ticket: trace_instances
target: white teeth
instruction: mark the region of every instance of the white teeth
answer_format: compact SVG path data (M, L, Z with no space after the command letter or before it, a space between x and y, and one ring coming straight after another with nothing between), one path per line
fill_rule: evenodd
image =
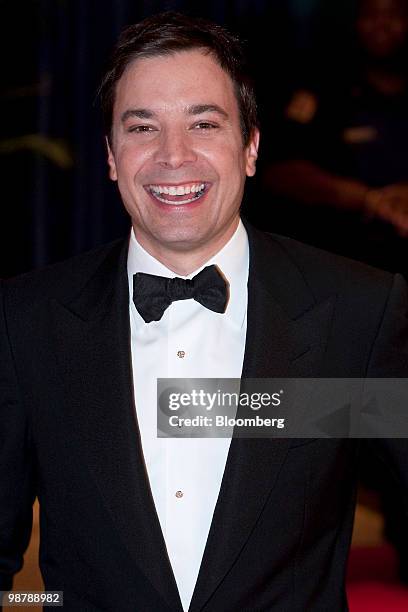
M155 194L165 194L181 196L182 195L187 195L191 193L197 193L205 189L205 182L200 184L193 184L185 186L169 186L153 185L149 185L150 191Z

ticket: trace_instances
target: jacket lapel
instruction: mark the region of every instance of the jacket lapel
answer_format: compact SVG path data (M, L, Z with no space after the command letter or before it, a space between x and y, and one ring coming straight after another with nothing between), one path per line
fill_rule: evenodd
M163 609L181 610L181 605L147 478L143 458L134 405L130 351L129 295L126 264L128 240L117 244L76 299L62 303L55 300L52 307L57 360L65 389L64 418L68 419L75 436L77 451L93 478L123 542L148 580L163 599Z
M323 353L333 310L334 298L330 298L317 305L300 272L278 243L270 237L247 226L250 250L250 264L248 288L247 336L242 378L274 378L318 376L318 365ZM244 439L235 437L232 441L219 495L196 586L189 611L197 612L203 608L228 572L243 548L268 498L291 443L291 439Z

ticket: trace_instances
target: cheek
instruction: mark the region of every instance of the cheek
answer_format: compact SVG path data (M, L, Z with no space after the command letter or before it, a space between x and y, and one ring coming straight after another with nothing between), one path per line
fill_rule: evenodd
M367 22L361 22L357 24L357 32L359 36L364 37L370 35L373 29L371 24Z
M149 154L148 150L137 147L129 143L130 144L123 144L117 154L116 158L118 173L119 173L128 177L136 176L143 168L149 160Z
M229 149L225 149L219 157L218 164L221 173L228 179L234 180L244 172L245 172L245 159L242 150L235 146Z
M405 40L407 38L408 30L406 25L399 22L395 23L392 29L393 34L401 40Z

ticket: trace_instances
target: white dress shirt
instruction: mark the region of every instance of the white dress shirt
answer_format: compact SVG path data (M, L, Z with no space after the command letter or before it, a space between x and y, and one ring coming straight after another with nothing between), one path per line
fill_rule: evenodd
M168 307L160 321L145 323L133 304L133 276L137 271L171 278L176 275L144 250L137 241L132 228L129 245L128 262L133 380L136 411L146 469L154 502L184 610L188 609L194 589L220 488L230 444L230 438L157 438L157 415L156 386L157 378L241 378L246 335L247 291L249 252L247 234L240 220L237 230L221 251L199 269L185 278L190 278L207 265L216 264L229 282L230 299L224 314L214 313L192 299L174 302Z

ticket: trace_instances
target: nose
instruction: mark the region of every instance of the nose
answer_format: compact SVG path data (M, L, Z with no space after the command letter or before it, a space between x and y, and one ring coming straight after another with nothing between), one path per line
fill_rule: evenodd
M154 161L159 164L167 168L171 168L175 169L187 164L195 162L197 157L190 141L188 133L180 129L170 129L163 132L158 143L158 147L154 155Z

